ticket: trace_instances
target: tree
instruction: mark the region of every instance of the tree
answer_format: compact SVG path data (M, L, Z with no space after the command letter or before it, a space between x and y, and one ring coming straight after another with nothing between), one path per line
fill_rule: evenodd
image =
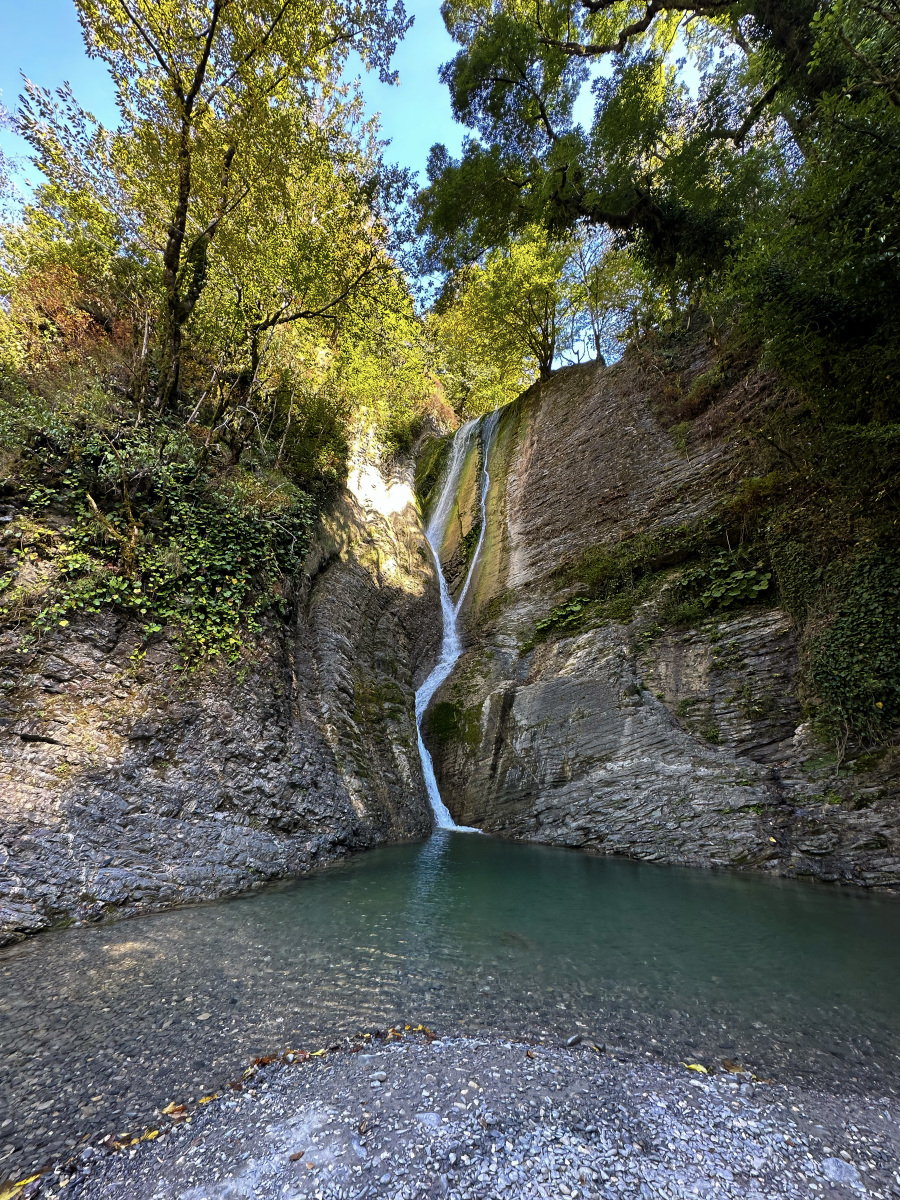
M554 243L542 230L534 227L510 243L489 253L483 264L472 264L450 279L431 319L432 334L439 345L440 370L453 408L470 416L508 402L536 376L548 378L553 367L565 308L566 284L564 270L569 248Z
M341 67L352 48L387 80L390 55L409 24L401 2L349 0L76 0L88 51L108 65L116 90L122 125L112 134L79 107L68 89L60 89L55 97L27 81L20 122L47 177L66 191L88 190L104 198L111 211L126 213L132 236L162 257L163 319L157 400L162 411L179 393L184 327L194 312L207 282L210 248L225 227L237 221L252 191L258 196L278 177L283 159L295 156L296 110L313 106L335 90Z
M567 361L581 362L585 359L595 359L603 363L618 356L621 344L627 336L659 321L664 309L640 262L605 231L587 227L572 242L565 266L564 306L560 322L562 335L560 354Z
M672 280L684 279L689 287L727 262L743 208L772 187L773 162L814 138L816 102L831 87L842 85L842 70L834 60L817 57L813 17L826 6L819 0L709 0L698 3L687 0L499 0L448 0L442 9L447 27L462 49L443 69L456 117L475 132L455 161L441 145L433 148L429 164L429 186L420 194L420 228L427 236L430 262L450 269L535 221L557 235L583 221L604 226L640 243L642 254ZM573 121L574 100L591 79L596 101L594 122L587 133ZM682 82L677 67L689 56L701 73L701 86L694 100Z

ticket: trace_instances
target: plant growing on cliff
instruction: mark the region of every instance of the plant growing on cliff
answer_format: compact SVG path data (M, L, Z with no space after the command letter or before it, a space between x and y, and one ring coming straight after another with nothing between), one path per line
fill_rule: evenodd
M19 395L15 412L0 404L0 446L28 450L16 469L30 508L58 514L38 527L21 515L6 529L15 567L42 563L42 586L28 590L17 585L18 569L9 576L0 612L7 617L32 616L37 630L68 625L73 616L110 605L140 620L147 636L170 625L189 659L223 651L236 654L246 633L256 631L260 614L268 608L284 610L309 540L314 508L312 500L282 477L237 471L222 479L200 469L201 447L161 423L146 423L137 431L117 428L115 410L94 408L86 425L72 412L66 422L57 410L51 423L36 404Z

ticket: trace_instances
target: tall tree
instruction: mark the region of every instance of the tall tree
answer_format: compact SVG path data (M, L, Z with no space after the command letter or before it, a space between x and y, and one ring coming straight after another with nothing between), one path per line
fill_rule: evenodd
M122 124L111 134L79 107L67 88L54 95L27 82L20 123L49 179L70 191L87 187L106 198L112 210L128 210L134 233L162 255L163 338L156 396L159 409L165 409L179 393L184 328L206 287L210 247L226 225L237 220L252 190L258 194L279 171L281 156L291 155L295 125L284 113L304 104L312 106L336 86L341 67L352 49L388 80L390 57L409 24L401 1L372 0L76 0L89 54L105 61L115 85Z
M721 259L734 232L733 181L739 177L743 191L760 184L767 168L746 154L756 130L771 132L780 117L799 129L809 108L809 96L834 74L813 60L814 37L810 24L820 0L708 0L700 3L681 0L446 0L442 10L447 27L462 49L442 70L457 118L475 132L457 161L441 145L433 148L429 164L430 185L419 199L432 262L456 263L536 220L555 233L584 221L643 236L660 261L693 260L703 269ZM586 132L572 118L576 97L590 80L597 104L592 128ZM689 55L703 73L703 87L695 102L681 81L676 66ZM479 199L467 207L464 197L475 192Z

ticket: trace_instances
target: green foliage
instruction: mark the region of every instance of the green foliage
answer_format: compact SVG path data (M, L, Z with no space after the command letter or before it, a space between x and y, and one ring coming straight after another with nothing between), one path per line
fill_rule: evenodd
M760 562L750 566L743 561L743 556L732 553L722 553L703 564L685 571L680 578L680 589L683 595L695 595L705 610L723 609L737 603L754 601L769 588L772 577L771 569L766 570Z
M434 147L418 207L430 265L452 271L538 225L555 237L603 226L653 284L656 322L707 306L766 345L767 361L832 420L865 423L897 420L900 359L900 31L895 0L758 0L702 6L683 0L641 8L622 2L576 5L564 0L448 0L442 11L460 52L442 71L457 116L475 132L457 161L442 147ZM594 120L586 133L574 120L574 103L593 66ZM703 410L715 388L698 383L676 418L689 419ZM678 71L689 60L701 80L692 97Z
M832 622L815 642L812 678L821 701L820 716L838 737L853 733L871 742L883 740L900 724L900 556L894 553L880 552L862 557L852 564L841 603Z
M27 82L18 121L45 179L19 221L0 230L0 461L19 532L19 557L30 566L5 581L5 615L32 619L38 629L65 626L74 613L111 605L141 620L148 635L171 625L189 658L238 649L266 608L286 609L317 509L345 480L352 445L377 458L409 450L427 412L447 416L408 283L398 268L396 207L407 185L404 173L384 164L376 121L366 119L357 85L343 82L343 66L352 51L389 81L389 60L409 22L399 2L341 0L136 0L126 8L109 0L77 0L88 52L108 67L122 118L114 133L101 127L65 86L52 93Z
M876 93L863 100L842 95L823 99L814 152L784 186L778 221L759 215L750 223L742 241L731 288L742 306L746 328L765 342L769 360L824 413L840 421L897 420L898 412L896 380L900 377L900 329L897 300L900 289L900 224L897 201L900 196L900 110L884 96Z
M315 509L311 499L282 476L261 469L223 474L202 466L202 453L183 434L160 422L125 431L95 407L92 421L84 421L85 413L47 411L20 394L0 405L0 436L6 452L25 451L18 463L18 483L26 508L16 524L23 534L17 556L20 561L40 559L47 567L44 587L35 595L23 595L13 576L6 581L1 612L10 617L27 609L39 631L66 625L74 613L95 612L107 604L142 621L146 637L172 626L188 659L238 651L246 634L259 631L258 616L270 607L283 611L308 544ZM62 526L40 526L40 513L52 509L69 514Z
M688 440L690 432L690 422L686 421L681 421L672 426L670 432L675 446L681 456L686 458L688 451Z
M531 645L551 634L556 637L565 636L567 632L573 632L581 623L586 611L591 604L591 598L587 596L577 596L551 609L547 616L535 623Z
M120 124L115 132L107 131L79 105L66 85L54 95L27 82L19 126L34 148L37 163L51 184L67 196L87 192L119 220L128 238L159 264L157 367L152 389L160 411L179 399L184 386L184 331L210 281L212 249L220 243L228 266L242 231L260 234L265 212L283 213L294 183L314 159L340 154L342 145L332 143L328 110L341 107L338 77L351 49L386 78L389 59L408 25L401 5L390 11L384 0L371 2L364 8L337 0L138 0L125 7L114 0L78 0L77 9L89 54L104 61L116 90ZM281 258L279 280L291 291L290 244L298 229L289 226L272 256ZM263 320L278 308L270 277L259 266ZM260 288L251 288L250 305L260 298Z

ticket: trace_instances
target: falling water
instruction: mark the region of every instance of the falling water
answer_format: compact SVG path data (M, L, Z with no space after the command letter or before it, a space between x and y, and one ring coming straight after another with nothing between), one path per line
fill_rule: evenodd
M450 459L432 515L425 532L434 556L438 576L443 624L443 633L440 657L435 667L417 691L415 708L419 748L427 790L434 813L436 825L440 828L480 832L471 828L457 826L440 795L431 756L422 740L421 729L423 715L435 692L447 678L463 650L457 620L482 548L486 526L486 505L490 479L488 469L489 452L499 416L496 411L480 421L469 421L457 431L452 444ZM453 603L440 560L440 551L458 489L460 475L472 442L478 435L479 424L482 428L482 460L480 506L481 525L478 541L458 600Z

